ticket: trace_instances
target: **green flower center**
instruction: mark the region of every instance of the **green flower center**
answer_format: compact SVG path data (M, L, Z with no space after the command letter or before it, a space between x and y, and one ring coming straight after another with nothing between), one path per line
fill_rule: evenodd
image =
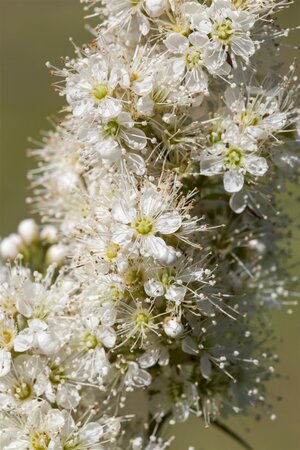
M245 112L241 115L241 119L243 123L247 126L255 126L259 124L260 120L260 118L254 114L250 112Z
M153 224L149 219L145 218L140 218L135 224L134 226L136 233L142 235L146 235L150 233L153 229Z
M104 99L107 95L108 94L108 90L107 86L101 83L95 85L92 90L92 93L96 99L100 100Z
M139 287L143 284L144 278L143 272L141 270L134 267L131 267L126 271L124 275L124 279L126 284L129 288L134 288Z
M136 314L134 317L134 321L137 326L141 328L142 328L150 322L150 316L148 312L148 311L144 310L146 311L141 311L137 313Z
M49 374L49 379L52 384L60 384L61 381L65 378L64 369L62 366L53 366L51 369L50 376Z
M104 135L106 136L110 136L114 138L118 137L119 133L120 133L121 129L120 125L115 121L109 121L104 127Z
M90 349L95 349L97 346L98 345L98 341L96 337L90 333L86 333L84 337L84 342L87 348Z
M243 164L242 163L243 158L242 153L239 149L235 148L230 148L226 156L226 165L230 168L234 168L239 167Z
M18 399L22 401L28 399L30 396L32 391L31 387L28 383L20 381L13 387L13 393Z
M222 139L222 130L218 129L214 130L212 130L208 137L210 144L215 144L221 141Z
M193 67L196 67L200 65L202 60L202 52L199 50L195 50L197 49L190 48L187 52L185 56L186 64Z
M2 333L2 339L5 345L7 345L11 343L12 339L12 333L10 331L6 330L5 329Z
M232 20L228 19L226 21L218 25L217 25L216 29L217 35L220 40L225 41L229 40L232 36L233 32L233 29L231 25L231 21Z
M47 449L51 439L50 438L45 432L38 432L32 436L31 441L32 448L35 450L45 450Z

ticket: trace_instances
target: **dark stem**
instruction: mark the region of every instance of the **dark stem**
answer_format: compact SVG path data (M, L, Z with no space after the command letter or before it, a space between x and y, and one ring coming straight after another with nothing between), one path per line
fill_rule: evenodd
M225 433L247 450L253 450L253 448L242 438L239 435L224 424L221 422L217 420L211 423L217 428L224 432Z

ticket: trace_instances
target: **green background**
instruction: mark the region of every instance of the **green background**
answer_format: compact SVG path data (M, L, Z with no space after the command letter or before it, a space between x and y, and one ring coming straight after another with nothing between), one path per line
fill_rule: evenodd
M1 59L0 80L0 201L1 208L0 225L0 237L16 230L18 222L29 215L25 200L28 190L26 173L34 163L26 158L26 148L30 147L27 138L30 136L38 140L42 139L39 130L46 130L52 127L48 120L60 118L59 110L63 105L62 101L50 86L55 80L50 78L44 63L49 60L55 65L63 66L60 57L73 54L73 48L68 39L71 35L78 45L90 41L90 34L84 29L83 12L78 0L0 0L0 55ZM299 306L291 317L284 311L273 314L276 334L282 342L279 349L281 379L272 382L268 388L274 399L274 409L278 419L274 422L265 419L258 423L249 418L237 417L231 419L229 424L247 440L255 450L300 450L300 347L299 318ZM237 450L241 448L226 436L212 427L207 430L199 419L194 419L168 431L177 435L177 442L171 446L172 450L187 450L188 445L194 445L196 450ZM300 0L296 0L296 4L291 9L280 14L279 20L282 25L289 27L298 25L300 16ZM296 211L299 207L296 201L289 201L288 207L295 218L291 221L291 228L296 229ZM293 238L294 258L298 258L300 233L296 231ZM297 51L288 46L284 50L286 62L297 56ZM284 43L298 44L300 36L300 32L294 32ZM282 394L283 400L278 404L274 398Z

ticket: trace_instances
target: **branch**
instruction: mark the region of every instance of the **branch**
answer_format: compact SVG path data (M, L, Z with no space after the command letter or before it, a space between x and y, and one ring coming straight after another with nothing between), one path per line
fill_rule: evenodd
M253 448L242 438L239 435L224 424L221 422L217 420L215 420L212 424L232 438L234 440L240 444L244 449L249 450L253 450Z

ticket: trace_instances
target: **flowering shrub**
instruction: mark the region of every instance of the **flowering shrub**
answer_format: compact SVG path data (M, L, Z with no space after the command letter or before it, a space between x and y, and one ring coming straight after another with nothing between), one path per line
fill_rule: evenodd
M162 425L186 421L190 415L197 415L204 425L220 425L219 419L230 414L245 414L258 407L272 416L265 392L276 361L265 312L288 302L290 279L281 265L277 244L284 221L278 219L275 192L284 186L284 179L296 180L299 163L297 140L300 127L297 77L292 64L286 76L273 72L264 55L274 53L275 39L288 33L274 26L274 14L291 3L284 0L193 0L84 0L86 11L100 23L92 29L93 43L82 48L75 46L76 56L59 69L47 64L53 74L63 79L54 85L66 101L64 120L45 139L43 148L31 151L40 164L29 173L33 194L29 201L42 218L42 226L29 219L22 221L17 232L1 240L0 249L3 262L0 273L0 393L1 415L0 446L2 450L163 450L171 444L160 437ZM127 399L133 391L144 397L146 421L141 411L128 410Z

